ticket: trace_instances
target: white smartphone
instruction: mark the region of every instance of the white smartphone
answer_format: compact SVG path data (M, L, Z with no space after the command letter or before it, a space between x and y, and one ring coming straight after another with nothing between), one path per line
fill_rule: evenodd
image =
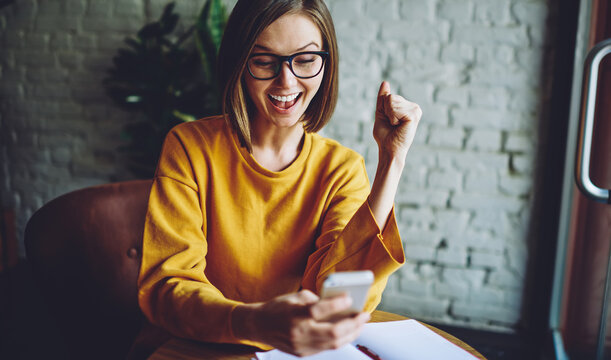
M352 304L347 313L357 313L362 312L365 304L370 287L372 285L374 278L373 272L369 270L365 270L361 271L349 271L339 272L331 274L324 280L321 292L321 298L325 298L337 296L341 294L348 294L352 299Z

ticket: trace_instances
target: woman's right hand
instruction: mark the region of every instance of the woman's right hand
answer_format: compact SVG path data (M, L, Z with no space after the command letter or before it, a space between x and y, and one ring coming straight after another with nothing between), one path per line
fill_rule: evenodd
M363 326L370 318L369 313L361 313L357 315L349 315L338 320L333 316L349 308L351 300L348 296L342 296L326 299L321 299L309 290L303 290L296 293L280 296L264 303L238 305L233 311L232 322L235 336L249 340L268 344L285 352L300 356L311 355L324 350L336 349L355 340L358 336ZM333 317L333 321L327 320Z

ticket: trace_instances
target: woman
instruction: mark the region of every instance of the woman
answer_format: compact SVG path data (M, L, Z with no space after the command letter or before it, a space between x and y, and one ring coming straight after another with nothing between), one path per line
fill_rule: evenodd
M331 117L337 98L338 59L335 33L330 15L322 0L239 0L228 21L219 56L224 115L177 126L167 136L151 191L143 241L143 255L139 284L139 304L149 320L178 336L209 342L243 343L265 348L274 347L298 355L307 355L346 344L354 339L378 303L389 275L404 263L404 255L393 212L393 202L407 152L412 142L421 113L419 106L391 93L385 81L380 87L375 118L374 135L380 150L376 177L370 190L362 156L316 133ZM332 321L324 320L349 307L350 301L346 296L320 300L317 295L325 276L334 271L371 269L376 277L363 313Z

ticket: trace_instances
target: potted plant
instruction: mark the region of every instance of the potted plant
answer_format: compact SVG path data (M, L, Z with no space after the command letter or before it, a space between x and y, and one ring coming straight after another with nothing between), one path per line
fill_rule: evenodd
M121 108L133 113L137 119L125 126L123 134L129 144L119 149L126 153L129 166L136 176L144 178L152 177L161 148L163 140L170 129L181 122L194 120L206 116L216 114L220 112L218 89L215 71L218 51L227 19L226 10L221 0L206 0L204 5L194 24L181 34L176 34L179 17L174 11L174 3L169 3L158 20L142 27L134 37L128 37L125 41L125 47L119 49L104 81L107 94Z

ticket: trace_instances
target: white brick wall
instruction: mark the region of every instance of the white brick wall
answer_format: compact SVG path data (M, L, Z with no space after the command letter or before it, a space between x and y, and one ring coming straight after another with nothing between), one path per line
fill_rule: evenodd
M381 308L426 320L508 331L519 325L528 250L525 237L529 223L538 134L539 107L547 95L541 82L545 34L556 30L546 28L549 2L538 0L327 0L333 15L340 44L340 98L335 117L324 133L361 152L366 159L368 172L374 176L378 150L371 136L375 97L382 78L391 81L391 89L420 104L425 112L415 143L410 152L396 201L397 215L409 263L391 278ZM145 21L158 18L166 0L20 0L0 12L0 205L16 209L20 234L30 214L47 201L68 191L90 185L131 178L116 148L122 144L119 132L130 116L113 107L100 84L123 37L140 28ZM201 7L201 0L178 0L177 10L191 19Z
M545 95L539 82L544 52L543 42L549 9L545 0L397 0L377 1L355 0L328 0L335 20L340 41L341 80L351 91L341 93L335 119L325 131L341 141L359 139L368 144L367 160L375 163L377 153L370 134L375 95L380 81L387 78L391 83L391 89L422 105L424 113L416 143L410 152L396 203L398 218L409 264L394 276L383 297L382 308L418 318L482 328L511 330L520 320L527 252L525 233L529 224L534 165L536 159L538 108ZM355 122L364 122L363 134L354 134L350 129L350 138L344 138L340 130L347 126L356 130ZM368 170L372 177L376 168L368 163Z

